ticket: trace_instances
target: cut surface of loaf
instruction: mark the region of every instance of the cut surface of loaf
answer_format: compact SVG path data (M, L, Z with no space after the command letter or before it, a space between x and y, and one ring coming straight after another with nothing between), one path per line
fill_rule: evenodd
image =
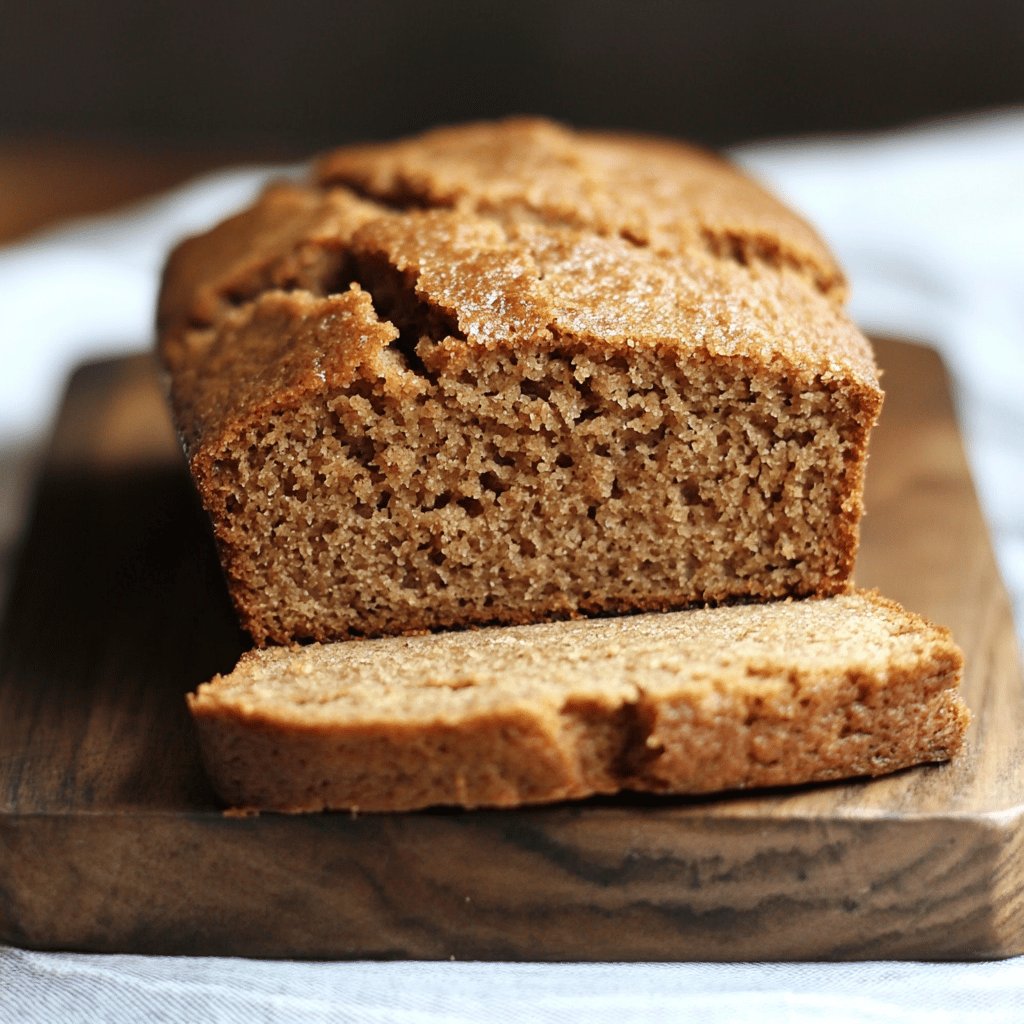
M839 593L847 589L856 551L867 440L882 400L870 347L842 312L843 276L810 228L737 171L712 157L670 142L578 133L545 122L520 120L442 130L405 142L343 149L321 159L309 184L273 186L252 208L177 248L167 265L160 303L160 349L190 467L212 521L235 606L257 643L388 634L489 623L524 623L583 614L668 609L701 602Z
M228 676L216 678L189 697L210 777L225 803L239 808L290 811L333 809L405 810L437 805L512 806L630 790L685 794L883 774L918 763L945 760L959 748L969 717L958 693L963 658L947 632L871 592L826 598L684 611L253 651Z

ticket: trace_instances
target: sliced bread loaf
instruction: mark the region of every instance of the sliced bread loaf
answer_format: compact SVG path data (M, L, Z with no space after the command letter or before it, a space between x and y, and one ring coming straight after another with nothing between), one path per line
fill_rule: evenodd
M969 717L958 693L963 658L947 632L875 594L862 592L826 598L416 636L250 652L230 675L216 678L189 697L211 779L224 800L234 807L288 811L337 809L389 812L437 805L510 806L634 790L662 793L696 793L880 774L952 756L961 743Z
M758 186L718 159L669 141L577 133L545 122L520 120L437 131L407 142L342 149L321 160L310 183L271 188L251 209L178 247L169 259L160 301L160 352L167 370L175 415L199 491L212 519L232 596L256 643L400 633L476 624L525 623L584 614L667 609L695 603L840 593L847 589L856 553L867 440L882 401L870 345L842 312L843 276L815 232Z

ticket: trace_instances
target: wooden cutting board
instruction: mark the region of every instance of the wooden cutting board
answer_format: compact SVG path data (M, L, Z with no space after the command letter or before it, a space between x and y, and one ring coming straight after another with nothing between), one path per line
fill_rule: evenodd
M20 946L104 951L332 958L599 959L991 958L1024 952L1024 697L1010 612L967 470L942 366L929 350L891 342L878 345L889 397L873 444L859 580L952 627L967 656L965 694L975 716L966 751L951 765L909 770L884 779L711 799L609 798L519 811L236 817L223 815L203 775L182 695L214 672L230 668L243 645L147 359L86 365L71 382L37 498L0 640L0 940Z

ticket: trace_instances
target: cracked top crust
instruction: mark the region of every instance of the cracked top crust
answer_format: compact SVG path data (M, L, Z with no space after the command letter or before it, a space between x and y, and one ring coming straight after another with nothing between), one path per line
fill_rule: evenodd
M422 136L390 144L345 148L329 154L316 163L315 175L319 185L344 186L359 194L400 207L445 208L516 224L535 222L608 238L620 238L663 255L705 249L718 255L792 266L807 274L819 289L842 301L845 288L843 276L825 245L805 222L724 160L698 149L658 138L577 132L544 120L521 118L494 123L472 124L434 130Z
M177 247L167 264L158 311L161 356L172 375L172 399L189 455L203 445L220 446L259 417L316 391L364 377L394 395L419 393L434 369L471 367L477 346L555 346L568 340L618 349L653 346L779 363L780 371L823 381L845 379L866 395L877 395L877 374L868 344L842 312L843 278L824 245L806 224L729 165L704 153L668 141L577 133L541 120L516 120L438 130L408 141L340 149L316 163L312 185L274 185L249 209ZM403 293L400 325L393 301L381 301L381 291Z

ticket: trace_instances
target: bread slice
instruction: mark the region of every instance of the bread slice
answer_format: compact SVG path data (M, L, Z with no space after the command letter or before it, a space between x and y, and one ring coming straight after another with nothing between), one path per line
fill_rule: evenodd
M258 643L390 634L491 623L515 624L598 613L672 609L695 603L840 593L847 589L856 553L868 435L882 402L870 346L841 311L843 277L823 244L805 223L724 162L677 143L572 132L544 122L514 121L441 130L407 142L339 150L320 161L311 183L273 187L253 208L179 247L169 260L160 302L160 345L178 425L200 494L213 522L230 589L244 624Z
M830 598L717 608L249 652L230 675L216 678L189 697L209 773L222 799L234 807L286 811L350 810L391 811L443 805L504 807L633 790L661 793L697 793L882 774L922 762L946 760L959 748L969 717L958 693L963 658L948 633L872 593L854 593Z

